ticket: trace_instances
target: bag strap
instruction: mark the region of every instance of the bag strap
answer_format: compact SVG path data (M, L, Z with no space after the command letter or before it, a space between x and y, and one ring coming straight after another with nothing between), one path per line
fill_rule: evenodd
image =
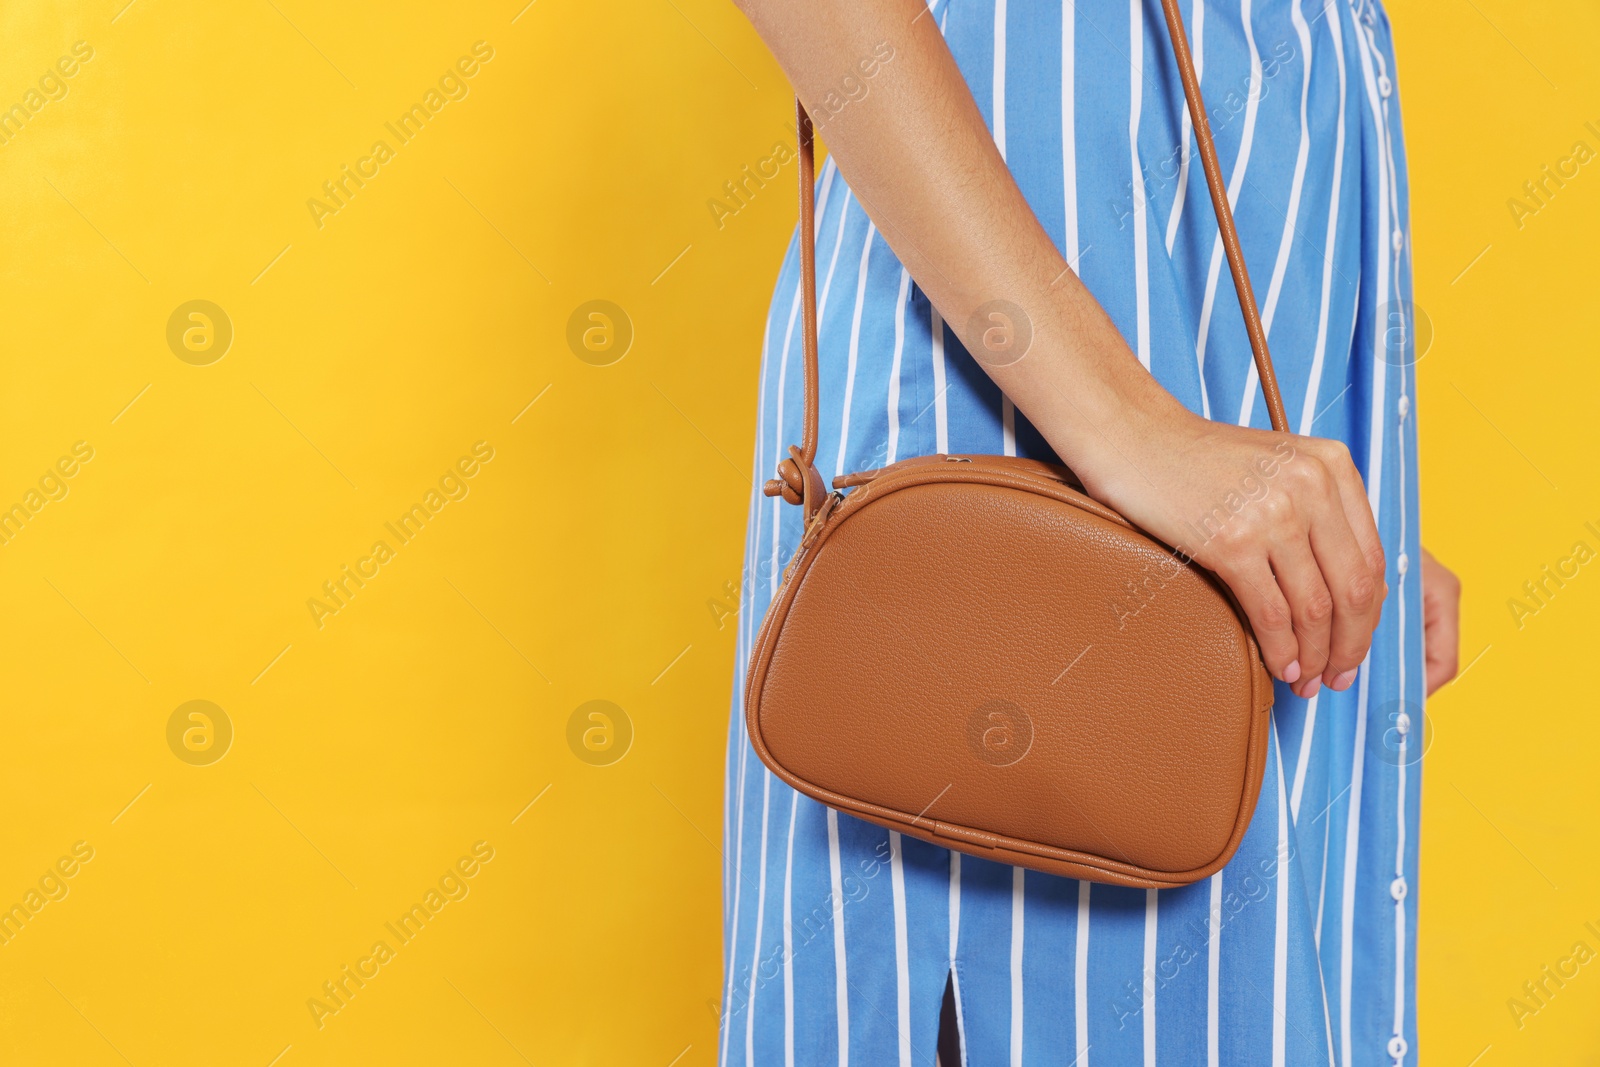
M814 131L810 116L796 97L799 168L799 205L804 365L804 419L801 445L789 447L789 457L778 464L777 477L764 483L763 492L768 496L780 495L790 504L803 504L808 523L822 505L826 490L814 464L817 443L819 394L814 219ZM1161 1L1219 230L1250 341L1260 384L1274 431L1289 432L1289 426L1247 270L1177 0Z

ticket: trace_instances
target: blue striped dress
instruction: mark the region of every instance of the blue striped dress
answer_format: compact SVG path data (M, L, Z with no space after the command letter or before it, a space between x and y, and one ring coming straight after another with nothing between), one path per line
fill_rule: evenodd
M754 756L744 731L741 680L756 628L800 535L800 510L752 492L726 780L723 1004L718 1065L933 1065L942 992L953 981L964 1063L975 1065L1397 1064L1416 1063L1415 955L1419 764L1425 745L1421 622L1408 201L1390 24L1375 0L1183 0L1184 15L1293 429L1346 442L1363 474L1388 557L1390 595L1368 659L1350 690L1301 700L1279 685L1262 799L1240 850L1223 872L1192 887L1148 891L1078 882L966 857L839 814L786 788ZM1158 0L934 0L931 8L1017 182L1042 223L1149 370L1185 404L1213 419L1268 426ZM818 467L825 477L933 452L1053 454L945 326L830 162L818 176L816 220L822 397ZM800 435L802 400L797 249L792 245L778 280L763 343L755 471L766 478Z

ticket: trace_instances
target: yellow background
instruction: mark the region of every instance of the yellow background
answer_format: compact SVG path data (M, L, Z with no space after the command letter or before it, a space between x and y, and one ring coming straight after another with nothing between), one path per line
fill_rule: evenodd
M0 952L0 1061L10 1064L713 1063L720 975L721 772L735 628L717 621L738 586L761 322L795 207L779 185L717 229L704 202L783 135L790 104L783 78L737 10L723 0L318 5L302 0L103 0L0 6L0 105L11 106L81 39L95 54L0 152L0 507L20 501L78 440L95 454L0 552L4 698L0 753L0 907L20 900L80 840L95 854ZM1518 1030L1505 1003L1600 924L1594 665L1600 580L1586 569L1519 630L1506 602L1600 523L1600 478L1594 460L1600 164L1591 164L1518 230L1505 201L1600 124L1599 16L1591 4L1396 0L1394 7L1414 192L1417 292L1436 337L1420 368L1426 542L1464 577L1464 677L1430 705L1435 741L1426 759L1420 974L1422 1044L1435 1064L1580 1064L1600 1045L1600 965L1591 965ZM480 440L495 458L320 629L306 606ZM480 840L494 859L319 1030L307 1005ZM307 205L480 40L493 59L319 229ZM631 349L610 367L580 362L565 340L569 314L593 298L618 303L634 325ZM168 316L195 298L221 306L235 334L223 359L196 367L168 348ZM594 698L616 703L634 733L630 750L608 767L582 763L567 740L573 710ZM220 706L236 735L221 761L194 767L168 747L168 718L190 699Z

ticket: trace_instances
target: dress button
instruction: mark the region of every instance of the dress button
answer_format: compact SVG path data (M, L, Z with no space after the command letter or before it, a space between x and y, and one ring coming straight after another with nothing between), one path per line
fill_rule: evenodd
M1399 575L1406 575L1409 565L1409 558L1405 553L1401 553L1398 557L1396 562L1397 566L1397 571Z
M1405 419L1409 414L1411 403L1408 395L1402 395L1399 399L1397 405L1400 418Z
M1408 892L1408 885L1406 881L1403 877L1397 877L1390 884L1390 894L1393 899L1397 901L1404 900ZM1395 1053L1395 1055L1401 1055L1401 1053Z
M1385 98L1391 97L1393 87L1391 79L1386 75L1380 75L1378 82L1378 87L1381 95Z
M1402 737L1408 734L1411 723L1411 719L1408 713L1402 712L1397 715L1395 728Z
M1404 235L1401 229L1397 228L1392 231L1391 239L1393 250L1397 253L1402 251L1404 244Z
M1387 1047L1388 1053L1393 1058L1397 1060L1403 1059L1408 1050L1408 1045L1403 1037L1396 1035L1389 1040Z

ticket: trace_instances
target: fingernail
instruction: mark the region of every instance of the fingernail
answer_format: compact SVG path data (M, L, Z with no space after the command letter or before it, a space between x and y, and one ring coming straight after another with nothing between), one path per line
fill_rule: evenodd
M1292 685L1299 680L1301 672L1300 666L1298 660L1294 660L1284 669L1282 681Z
M1298 694L1301 698L1308 700L1317 694L1321 688L1322 682L1321 677L1313 677L1303 685Z
M1331 689L1341 692L1347 690L1354 681L1357 674L1357 669L1351 669L1337 675L1330 684Z

